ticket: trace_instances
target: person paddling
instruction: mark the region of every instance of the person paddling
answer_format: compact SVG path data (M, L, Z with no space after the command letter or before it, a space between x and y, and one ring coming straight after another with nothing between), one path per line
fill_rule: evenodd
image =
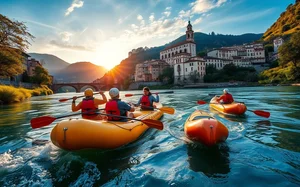
M102 90L101 92L100 90L99 95L100 93L103 99L98 99L93 97L93 90L89 88L84 91L85 98L77 105L75 104L75 100L78 98L75 96L73 97L72 106L72 111L75 112L81 109L82 114L82 118L87 119L96 120L100 120L104 118L102 116L97 114L96 111L97 110L99 105L105 104L107 101L107 99Z
M222 104L229 104L233 102L234 102L234 100L231 94L230 94L228 89L226 87L223 91L224 94L219 97L216 96L217 100L216 98L216 101Z
M144 87L143 90L143 95L139 100L137 104L137 105L141 105L141 109L146 110L154 110L155 106L153 106L153 102L159 102L159 96L160 95L156 94L156 98L154 97L150 91L151 90L147 87Z
M133 113L129 113L132 112L136 111L135 110L134 106L131 106L124 102L119 99L119 90L116 88L111 88L109 92L109 94L111 98L106 104L105 109L106 114L110 114L112 115L129 117L134 118ZM110 116L109 116L106 118L110 121L127 121L127 119Z

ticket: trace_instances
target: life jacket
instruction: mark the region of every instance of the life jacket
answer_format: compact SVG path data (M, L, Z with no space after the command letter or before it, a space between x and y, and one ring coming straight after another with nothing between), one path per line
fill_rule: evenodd
M153 107L151 102L150 101L149 96L145 95L143 95L141 99L141 106L142 104L141 108L145 110L153 110L153 108L149 108L149 107Z
M222 99L224 104L228 103L232 103L234 101L232 95L228 93L224 95L223 99Z
M95 108L94 98L92 97L86 97L88 98L84 98L82 101L81 107L81 111L82 113L86 113L87 114L82 114L82 117L86 119L92 119L98 116L98 115L95 110L99 109L96 106Z
M106 103L105 110L107 114L110 114L120 116L121 113L118 107L118 100L110 100ZM108 115L108 120L111 121L118 121L122 119L122 118L115 117L109 116Z

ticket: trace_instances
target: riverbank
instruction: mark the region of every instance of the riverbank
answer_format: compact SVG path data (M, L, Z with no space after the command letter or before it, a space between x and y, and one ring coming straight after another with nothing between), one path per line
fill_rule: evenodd
M10 104L12 103L21 102L33 96L48 95L54 94L52 93L54 92L45 85L42 85L42 86L31 90L31 89L22 88L22 87L17 88L12 86L0 85L0 104Z
M149 86L151 90L171 89L181 89L200 88L215 88L234 87L252 87L263 86L261 87L270 86L300 86L300 83L282 84L261 84L257 82L233 82L235 83L229 82L222 82L218 83L197 83L193 84L175 85L151 85ZM141 90L144 86L148 86L147 85L148 84L144 84L137 89L129 89L132 90Z

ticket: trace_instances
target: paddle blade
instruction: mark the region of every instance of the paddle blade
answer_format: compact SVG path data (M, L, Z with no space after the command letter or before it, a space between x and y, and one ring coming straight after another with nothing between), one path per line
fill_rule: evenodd
M268 118L270 117L270 113L265 111L259 110L256 110L252 111L252 112L259 116L263 117Z
M125 97L130 97L134 95L135 94L125 94Z
M64 102L70 100L66 98L62 98L64 99L59 99L59 102Z
M157 109L165 113L173 115L175 113L175 109L170 107L161 107L163 108L159 108Z
M197 103L197 104L201 105L206 104L206 102L202 100L198 100Z
M43 117L39 117L31 119L30 124L31 122L31 126L33 129L38 128L49 125L54 121L56 120L56 118L49 116L41 116Z
M141 120L141 122L145 124L151 128L155 128L159 130L163 130L164 127L162 122L157 120L149 119L144 119L146 120Z

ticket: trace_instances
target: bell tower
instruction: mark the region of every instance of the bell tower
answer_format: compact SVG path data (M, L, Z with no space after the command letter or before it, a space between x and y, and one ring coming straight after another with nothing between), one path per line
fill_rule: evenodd
M190 23L190 19L188 22L186 34L186 41L190 41L194 42L194 31L192 29L192 25Z

